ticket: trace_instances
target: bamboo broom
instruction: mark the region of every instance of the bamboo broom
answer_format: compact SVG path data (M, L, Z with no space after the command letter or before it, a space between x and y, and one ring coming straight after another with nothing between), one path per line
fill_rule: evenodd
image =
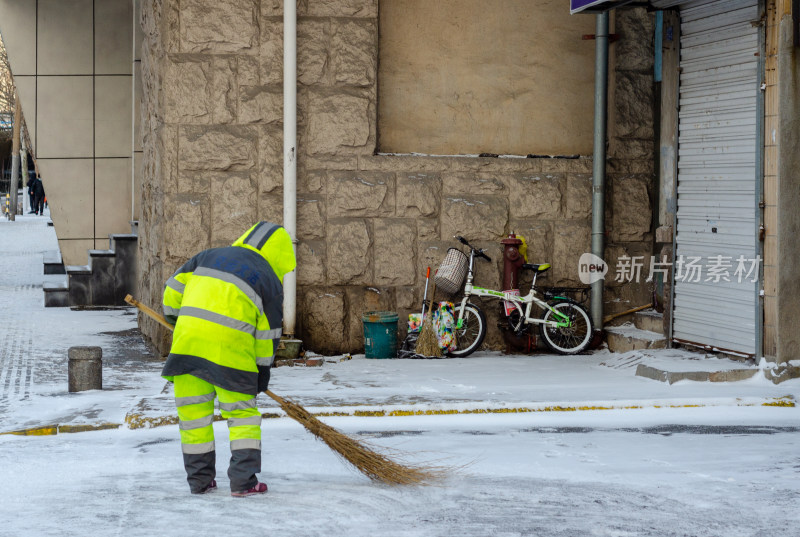
M416 345L415 352L421 355L433 357L441 357L442 353L433 324L433 305L436 287L436 283L434 279L432 290L430 304L428 311L424 318L418 339Z
M329 426L319 420L300 405L266 390L265 394L276 401L288 416L298 422L318 439L322 441L339 456L356 469L374 481L392 485L410 485L429 484L444 477L446 472L444 468L411 466L401 464ZM134 306L171 331L175 328L166 321L161 314L136 300L131 295L127 295L124 301Z

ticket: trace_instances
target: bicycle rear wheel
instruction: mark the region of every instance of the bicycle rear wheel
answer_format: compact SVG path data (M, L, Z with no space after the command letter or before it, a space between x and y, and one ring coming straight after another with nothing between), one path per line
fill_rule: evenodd
M457 348L446 353L449 357L464 357L470 355L479 348L482 344L486 335L487 329L486 319L484 313L475 305L469 303L465 306L461 328L455 328L456 338L456 344Z
M569 318L570 326L564 327L550 326L546 324L540 324L541 335L548 346L555 351L565 355L578 353L582 351L589 345L592 335L592 325L590 317L582 307L571 302L560 302L550 305L553 309ZM547 308L543 317L544 321L562 320Z

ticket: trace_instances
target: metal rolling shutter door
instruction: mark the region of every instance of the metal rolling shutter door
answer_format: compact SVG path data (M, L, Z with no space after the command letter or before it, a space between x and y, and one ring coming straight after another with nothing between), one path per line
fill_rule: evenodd
M757 254L756 233L756 180L757 113L759 29L751 23L759 20L758 0L708 0L687 3L681 7L681 37L677 223L675 260L701 257L702 274L700 282L675 280L673 339L752 355L756 353L756 331L757 285L752 274L741 282L735 273L740 255L748 261L747 270ZM729 281L708 281L710 265L717 264L716 256L723 256L723 262L730 260Z

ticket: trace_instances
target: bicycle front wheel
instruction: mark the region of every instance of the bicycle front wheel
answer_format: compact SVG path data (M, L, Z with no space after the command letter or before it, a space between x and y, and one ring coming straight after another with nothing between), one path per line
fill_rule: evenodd
M569 318L569 326L553 326L545 324L540 324L541 335L548 346L555 351L565 355L578 353L582 351L588 346L592 336L592 324L589 316L581 306L570 302L559 302L551 305L552 309ZM562 321L563 319L556 315L551 309L547 309L543 317L543 321Z
M463 321L460 328L455 328L456 340L456 349L446 352L449 357L464 357L470 355L482 345L487 331L486 319L484 313L475 305L469 303L465 305L463 316Z

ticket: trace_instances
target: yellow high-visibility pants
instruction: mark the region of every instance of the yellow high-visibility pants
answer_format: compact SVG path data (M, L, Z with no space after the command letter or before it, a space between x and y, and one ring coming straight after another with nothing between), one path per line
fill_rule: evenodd
M220 414L228 421L231 455L228 474L232 491L243 491L253 487L258 482L256 476L261 470L261 415L256 405L256 398L252 395L225 390L195 376L187 374L174 376L174 395L178 414L182 449L187 478L192 492L201 492L215 478L215 444L213 427L214 409L214 399L219 399Z

